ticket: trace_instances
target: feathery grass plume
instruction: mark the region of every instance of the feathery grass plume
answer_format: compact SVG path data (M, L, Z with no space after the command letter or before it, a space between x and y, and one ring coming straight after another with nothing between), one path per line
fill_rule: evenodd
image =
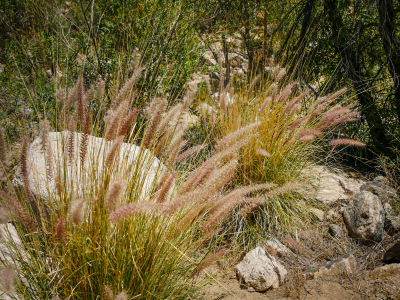
M288 112L293 113L293 110L296 105L307 96L309 95L310 91L311 90L307 89L306 90L302 92L299 96L296 97L287 104L284 109L283 114L284 115L286 115Z
M344 145L359 147L363 147L367 145L366 144L360 141L355 140L351 139L336 139L330 141L329 145L334 147Z
M130 79L125 83L118 93L114 100L111 104L111 109L116 110L122 101L126 100L129 94L133 88L139 78L141 74L144 69L143 67L138 67L134 72Z
M126 185L126 181L124 180L117 180L112 184L107 193L104 199L104 202L109 211L114 211L121 196L124 191Z
M275 79L276 82L278 82L285 76L287 71L286 68L281 68L278 73Z
M352 108L353 108L358 105L354 104L349 105L342 107L340 104L335 106L330 109L322 116L321 121L323 122L330 121L344 114L350 113Z
M206 222L202 225L201 229L203 232L207 232L212 229L216 226L216 224L220 223L224 217L228 214L239 204L243 201L245 196L250 193L259 190L264 189L268 189L276 185L271 183L267 183L265 184L251 185L236 189L224 196L219 199L216 204L214 204L210 214Z
M116 296L114 300L128 300L128 294L124 291L121 292L117 295Z
M221 156L221 154L217 153L204 162L191 173L182 185L178 191L178 196L189 192L194 188L201 184L209 175L215 167L215 165Z
M287 129L291 130L295 130L298 126L304 122L307 122L310 118L310 116L304 116L306 117L301 117L303 118L298 119L287 127L289 128Z
M169 192L171 188L174 184L176 176L177 175L173 173L171 174L170 174L163 184L161 188L158 192L156 196L156 202L160 203L164 203L165 202Z
M311 135L305 135L301 137L300 137L298 141L301 142L311 142L315 139L315 135L309 134Z
M53 178L53 172L52 153L49 138L50 126L50 122L46 119L39 123L40 128L40 132L41 150L42 150L45 157L46 173L47 177L49 181Z
M22 176L24 187L24 191L28 200L31 202L35 201L34 200L31 190L29 178L28 156L28 146L29 142L28 141L28 137L24 136L22 147L21 151L20 162Z
M271 95L271 102L274 103L275 103L276 98L278 91L278 84L276 83L272 83L270 89L272 90Z
M242 209L240 213L245 214L251 213L252 210L257 207L265 203L269 200L277 196L299 188L301 184L297 182L289 182L284 185L266 193L260 196L254 197L248 197L244 199L244 202L248 204L247 208Z
M71 203L71 205L69 217L71 222L76 225L82 224L84 220L85 208L85 200L76 200Z
M103 80L101 76L98 79L95 94L97 98L97 99L102 100L104 96L105 92L105 84L106 86L105 80Z
M248 98L250 94L253 90L255 85L259 82L261 78L261 74L258 75L252 80L250 85L248 89Z
M342 123L346 123L355 121L359 121L358 117L360 116L360 112L352 112L338 118L334 120L330 123L327 123L328 127L333 127Z
M63 110L63 114L67 113L70 109L73 103L76 103L78 95L78 80L75 85L69 92L68 98L66 102L64 103Z
M59 217L56 222L54 226L54 236L60 241L64 243L66 242L66 223L64 218L63 217Z
M232 160L228 162L223 166L220 168L216 169L210 174L209 178L204 184L204 189L210 192L211 193L218 191L221 189L231 181L235 176L238 163L237 159L232 159Z
M114 300L114 294L110 286L106 285L105 284L104 291L104 299L107 300Z
M57 103L64 103L66 99L66 92L65 88L61 87L59 88L57 88L55 92L55 99Z
M216 143L216 149L219 151L223 150L229 146L233 142L244 135L249 133L258 128L258 126L262 123L257 121L239 129L227 135Z
M267 157L267 158L271 156L271 154L267 151L263 149L257 149L256 152L257 154Z
M67 143L67 156L69 165L72 165L74 160L75 152L75 123L74 119L71 118L69 122L68 138Z
M192 81L188 82L188 85L187 83L188 88L182 100L183 105L186 109L190 107L194 100L196 95L198 83L200 82L199 78L195 77L197 76L195 74L194 77Z
M281 102L285 101L286 99L289 95L293 88L297 83L297 81L293 81L293 82L286 86L285 88L280 95L277 101L278 103Z
M124 138L124 136L118 136L113 142L111 148L107 154L105 162L106 166L108 166L112 165L113 162L116 154L119 150L123 142Z
M168 165L172 165L181 149L186 145L187 141L183 141L184 135L184 130L183 126L178 126L180 127L176 129L171 141L166 150L167 162Z
M106 132L104 136L107 141L113 140L114 139L117 132L119 126L123 117L126 113L127 112L130 105L130 99L127 99L121 103L116 110L109 110L105 119L106 124L107 124L107 128Z
M264 110L268 107L272 100L272 97L266 97L266 98L263 102L259 110L261 112L266 111Z
M321 114L325 109L328 105L341 95L345 93L347 91L347 87L342 89L335 92L329 96L326 97L322 103L318 105L312 113L313 116L317 116Z
M117 209L113 212L110 214L109 219L111 222L118 222L136 213L144 212L154 210L162 211L164 207L164 203L139 202L137 203L132 203Z
M5 206L6 207L7 207L11 214L15 219L15 220L20 222L23 228L29 232L32 232L36 230L36 225L34 220L33 220L25 209L19 202L9 195L4 191L0 190L0 196Z
M40 144L42 152L45 154L47 149L49 145L49 141L48 137L50 130L50 122L46 119L39 122L40 132L39 136L40 138Z
M300 137L308 135L318 136L318 135L322 134L322 131L321 131L317 129L307 129L303 130L297 133L297 136Z
M157 137L161 136L166 130L166 129L170 123L176 122L175 126L176 125L178 125L182 115L185 110L183 105L182 103L178 103L178 104L172 107L162 118L158 127L157 131L155 135Z
M81 136L80 147L79 151L81 163L81 166L84 167L87 151L88 145L89 135L91 128L91 117L92 113L90 108L86 113L85 115L83 128L83 132Z
M58 195L62 195L64 192L64 185L63 178L61 174L60 164L57 164L56 169L55 184L56 190L58 194Z
M216 122L216 112L214 111L212 111L210 115L210 122L213 126Z
M89 90L87 90L84 94L84 103L87 103L94 98L95 90L95 88L93 84L92 84Z
M150 120L145 132L144 137L142 144L145 148L149 148L155 137L155 133L157 132L159 123L160 123L161 117L167 105L167 100L166 100L162 98L155 98L150 105L150 107L154 107L154 110L152 111Z
M204 144L202 145L198 145L188 149L177 156L175 160L176 162L180 162L193 154L198 152L208 146L206 145L208 144Z
M10 221L11 221L9 213L5 210L5 208L0 206L0 224L5 224L9 222ZM1 235L0 237L1 239Z
M84 112L86 104L84 94L85 96L84 81L83 76L79 74L77 82L77 90L76 105L75 116L78 124L82 124L83 122Z
M128 132L132 125L135 121L138 114L138 109L134 108L124 119L122 122L117 134L117 136L125 136Z
M189 277L193 277L197 275L203 270L212 264L219 260L225 255L228 250L226 249L222 249L214 253L209 255L205 257L205 258L196 268L192 273Z
M14 283L17 276L17 275L16 271L10 268L0 269L0 278L1 288L5 293L9 294L14 292L15 291L14 287Z

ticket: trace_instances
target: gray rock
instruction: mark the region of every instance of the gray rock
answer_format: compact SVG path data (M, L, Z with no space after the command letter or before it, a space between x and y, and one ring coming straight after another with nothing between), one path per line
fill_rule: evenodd
M360 188L361 191L368 191L378 196L382 203L392 202L394 200L398 199L397 195L396 190L389 186L389 183L387 179L381 176L378 176L372 181L362 185Z
M384 255L384 257L383 259L385 263L400 263L400 241L397 242L397 243L388 249Z
M333 237L337 237L341 236L343 232L341 227L339 225L335 224L330 224L329 227L329 232Z
M378 242L382 240L384 226L385 214L382 204L378 197L370 192L366 191L362 191L353 197L349 205L342 210L343 215L343 219L352 238L357 239L363 242Z
M278 288L283 283L287 273L286 269L271 255L266 252L265 250L260 247L256 247L256 248L247 253L243 260L236 266L235 270L240 283L245 286L254 288L257 292L262 292L272 288Z
M336 259L329 261L323 264L316 268L308 270L303 272L303 276L307 277L312 276L315 278L327 275L330 276L336 276L345 273L349 274L348 275L357 273L357 263L355 257L351 254L346 254Z

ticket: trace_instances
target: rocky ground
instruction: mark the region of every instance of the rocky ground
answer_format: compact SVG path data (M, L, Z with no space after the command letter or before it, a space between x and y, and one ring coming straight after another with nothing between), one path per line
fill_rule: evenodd
M198 297L201 299L367 299L371 298L382 299L400 299L400 215L390 207L399 201L396 191L390 187L386 179L382 177L378 177L371 181L341 172L335 172L319 165L312 171L317 174L313 183L315 188L309 195L321 205L313 211L318 221L308 229L300 232L295 240L285 236L275 237L247 253L243 258L220 263L205 272L213 279L206 292Z

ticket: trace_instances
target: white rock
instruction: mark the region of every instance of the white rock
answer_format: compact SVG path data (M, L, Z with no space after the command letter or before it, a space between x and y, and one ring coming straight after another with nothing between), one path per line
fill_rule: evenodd
M367 191L362 191L353 197L349 205L342 210L344 221L351 237L366 242L380 242L382 239L384 227L385 216L385 212L380 200L377 196Z
M257 292L262 292L272 288L278 288L283 283L287 273L286 269L272 256L268 254L265 250L260 247L256 247L256 248L247 253L243 260L235 268L237 276L241 284L254 288Z
M225 100L227 105L232 105L234 101L229 92L226 92L226 95ZM218 104L219 105L218 101L219 93L220 92L217 92L213 94L212 97Z
M315 186L315 190L313 191L311 196L315 199L320 201L325 204L328 204L340 200L344 200L348 199L355 194L360 193L360 188L364 183L363 181L347 177L345 173L341 172L334 173L323 166L315 166L306 172L315 176L311 183Z
M64 177L64 165L67 179L64 188L71 193L72 189L77 196L82 196L84 187L90 185L95 186L97 182L102 180L107 175L105 162L107 154L112 146L112 142L108 142L104 139L92 136L88 136L88 144L86 158L83 166L79 154L82 137L82 133L75 133L74 154L74 159L71 165L67 159L67 151L66 146L69 132L65 131L63 132L53 132L49 133L50 154L51 167L54 175L59 167ZM123 143L114 161L114 169L111 175L110 181L122 179L129 180L129 176L138 176L136 190L140 192L140 198L145 197L154 182L157 172L162 171L163 167L157 158L155 157L146 149L142 150L138 146L131 144ZM47 172L45 155L41 149L41 139L37 138L30 145L28 153L29 182L32 192L36 195L40 195L42 198L49 199L56 195L56 188L55 175L48 179L46 173ZM20 168L18 168L14 177L13 184L22 186L23 182Z

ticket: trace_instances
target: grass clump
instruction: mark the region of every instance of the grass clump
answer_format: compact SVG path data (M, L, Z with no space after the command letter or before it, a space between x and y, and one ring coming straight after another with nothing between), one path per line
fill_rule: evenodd
M359 120L359 112L354 111L356 104L342 105L343 101L339 99L347 90L343 89L326 96L313 98L308 89L301 89L300 85L294 81L286 85L282 83L287 70L278 67L274 67L270 77L263 79L259 76L252 80L247 90L240 90L233 94L229 84L228 87L220 86L216 109L217 113L216 131L219 138L236 132L230 141L222 140L227 146L241 138L249 140L241 149L239 157L238 185L243 184L247 185L267 183L273 183L283 190L290 185L297 186L305 185L307 179L311 177L307 170L318 161L323 148L327 140L326 136L342 124ZM255 209L249 217L233 216L232 231L235 236L254 226L257 233L270 229L283 229L293 231L305 221L312 219L307 209L307 204L304 200L305 196L297 189L288 187L287 191L275 196L271 196L260 205L256 205ZM330 146L337 147L342 145L365 146L362 142L349 139L339 138L329 142ZM217 149L222 146L221 141L216 144Z
M205 267L224 255L226 250L221 249L204 256L198 250L201 245L213 238L225 218L236 207L241 206L245 215L271 198L294 187L289 185L273 190L274 185L269 183L251 185L226 190L237 174L240 150L248 144L256 133L257 123L225 136L217 142L217 150L201 163L190 167L190 172L182 171L180 164L184 165L205 146L196 146L184 151L186 126L181 116L188 113L196 92L197 81L191 82L182 101L171 107L163 97L154 97L143 113L143 122L138 120L140 108L135 108L135 84L140 72L135 72L112 100L106 113L92 115L89 98L103 97L104 93L85 89L83 77L79 77L75 86L65 99L55 124L56 132L51 132L51 124L45 120L40 122L41 136L30 144L27 136L23 141L19 168L12 187L9 182L0 193L1 201L16 229L20 242L11 238L11 230L6 230L7 242L2 254L7 267L16 271L16 293L24 299L49 299L53 297L80 299L108 298L121 293L136 299L185 299L198 288L191 279Z

